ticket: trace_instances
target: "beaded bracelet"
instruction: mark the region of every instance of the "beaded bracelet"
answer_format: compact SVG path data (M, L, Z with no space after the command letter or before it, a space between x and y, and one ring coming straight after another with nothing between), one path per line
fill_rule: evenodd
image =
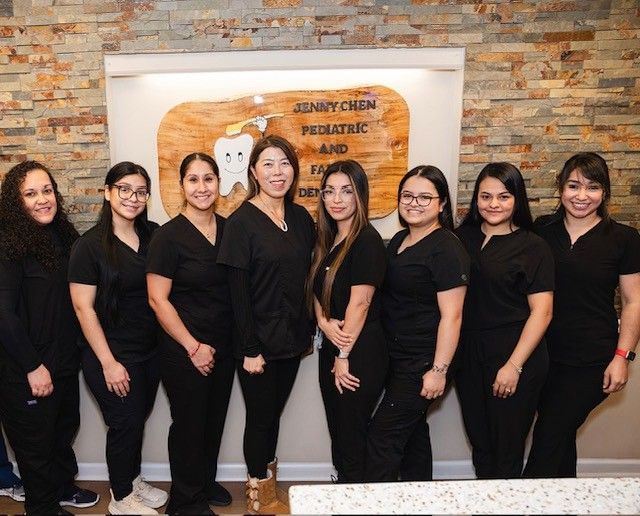
M448 370L449 364L444 363L442 366L438 366L434 363L432 366L431 370L437 373L444 374L446 374L447 370Z

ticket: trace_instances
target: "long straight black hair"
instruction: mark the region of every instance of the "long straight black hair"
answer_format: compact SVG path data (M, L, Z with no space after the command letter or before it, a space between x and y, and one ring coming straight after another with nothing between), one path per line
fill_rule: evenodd
M533 229L533 222L529 206L526 190L525 182L518 168L509 163L503 162L495 162L487 165L482 169L476 180L474 190L470 204L470 208L461 225L471 225L480 226L483 220L479 212L477 203L478 199L480 185L483 180L489 177L497 179L504 184L508 192L512 194L515 198L514 209L511 221L512 225L529 230Z
M118 322L118 310L117 301L120 288L120 278L116 238L113 229L113 216L110 202L104 199L97 224L102 246L106 259L106 265L100 273L100 279L96 296L96 311L104 327L111 327ZM143 167L131 162L125 161L115 165L109 170L105 179L105 189L111 190L118 181L127 175L138 175L144 178L148 192L150 192L151 182L149 175ZM140 246L147 245L151 235L151 229L148 222L147 207L134 220L134 227L140 241Z

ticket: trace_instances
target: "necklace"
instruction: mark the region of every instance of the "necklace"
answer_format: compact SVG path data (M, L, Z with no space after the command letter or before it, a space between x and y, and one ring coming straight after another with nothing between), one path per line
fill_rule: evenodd
M213 241L215 238L216 232L215 215L212 215L211 219L205 228L203 228L197 224L192 220L188 216L187 218L194 226L197 230L203 234L209 241Z
M268 207L266 203L262 199L259 195L255 196L260 200L260 202L265 209L269 212L268 214L270 218L275 219L277 226L284 232L288 232L288 226L284 218L281 218L276 215L275 211Z

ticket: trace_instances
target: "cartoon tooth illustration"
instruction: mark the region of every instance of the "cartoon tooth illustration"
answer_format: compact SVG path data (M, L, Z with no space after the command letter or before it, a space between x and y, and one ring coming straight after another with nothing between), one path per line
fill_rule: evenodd
M236 183L240 182L246 191L248 188L248 166L249 158L253 145L253 138L250 134L244 133L234 138L219 137L216 141L214 147L214 156L220 170L220 174L219 191L221 195L226 197L232 190Z
M246 125L255 125L264 136L269 119L275 117L282 117L285 113L274 113L276 114L261 115L229 125L225 129L226 136L241 135L235 138L229 138L221 137L216 140L214 147L214 153L215 159L220 169L220 178L219 191L221 195L226 197L232 190L235 184L240 182L247 191L248 187L248 163L253 144L253 138L248 134L240 132Z

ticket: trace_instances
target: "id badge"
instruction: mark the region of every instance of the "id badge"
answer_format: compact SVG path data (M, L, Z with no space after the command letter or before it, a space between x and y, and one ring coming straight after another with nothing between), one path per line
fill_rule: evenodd
M323 333L317 325L316 327L316 331L313 340L313 344L316 349L321 349L323 341L324 335Z

